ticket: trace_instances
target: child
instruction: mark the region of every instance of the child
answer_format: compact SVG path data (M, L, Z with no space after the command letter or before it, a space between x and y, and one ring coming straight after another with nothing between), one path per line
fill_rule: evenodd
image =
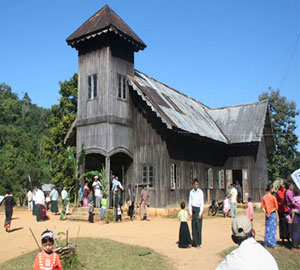
M179 236L179 240L178 247L183 248L190 248L192 243L192 242L188 225L187 221L189 220L189 216L186 210L184 210L185 208L185 202L181 202L181 209L178 214L178 220L181 222L180 227Z
M47 230L42 233L41 238L42 245L43 251L39 252L36 258L33 266L33 270L40 270L44 269L51 270L62 270L63 268L60 260L59 255L52 251L52 250L54 243L54 236L53 232Z
M294 195L293 204L295 208L292 211L292 217L290 221L291 225L292 224L294 220L295 214L300 214L300 194L299 190L294 190Z
M248 204L247 208L245 212L245 214L251 222L251 223L253 227L253 216L254 210L252 209L254 209L252 201L252 200L249 196L248 200Z
M227 197L226 196L223 202L223 208L224 216L225 218L229 217L230 207L230 199Z
M88 219L90 223L94 223L94 215L93 213L94 209L93 200L90 200L88 205L88 209L89 217Z
M107 197L104 193L102 200L101 198L101 220L104 220L106 210L107 204Z

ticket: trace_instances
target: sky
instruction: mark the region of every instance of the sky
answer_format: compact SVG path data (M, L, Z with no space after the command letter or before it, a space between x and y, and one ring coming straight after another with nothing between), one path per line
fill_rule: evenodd
M0 0L0 83L4 82L12 87L13 92L18 92L20 99L27 91L33 103L46 108L58 103L59 95L59 81L69 80L78 69L78 59L76 50L67 45L66 38L91 16L107 4L120 16L147 45L146 49L135 54L135 68L185 94L192 97L213 108L258 101L258 96L269 88L280 89L281 95L286 96L289 101L295 101L300 110L300 9L299 0L150 0L146 1L128 0L112 0L108 1L88 0ZM300 120L298 116L296 125L300 126ZM300 136L300 127L296 131Z

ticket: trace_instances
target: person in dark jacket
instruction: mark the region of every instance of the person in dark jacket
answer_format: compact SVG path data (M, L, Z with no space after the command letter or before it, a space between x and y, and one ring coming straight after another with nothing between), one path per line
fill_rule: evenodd
M130 183L128 186L128 189L127 200L128 210L128 216L129 216L132 221L133 219L134 212L135 196L135 192L134 185L133 187Z
M122 192L119 186L117 186L117 191L115 193L115 204L116 218L116 222L121 222L122 220L122 209L121 211L122 203Z
M5 221L4 226L6 231L9 232L10 229L12 216L13 212L13 208L15 204L12 194L10 190L8 190L6 195L5 196L3 200L3 202L5 206Z

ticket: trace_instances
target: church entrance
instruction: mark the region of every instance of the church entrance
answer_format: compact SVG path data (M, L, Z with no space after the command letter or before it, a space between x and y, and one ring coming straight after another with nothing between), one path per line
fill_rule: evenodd
M122 152L120 152L113 154L110 158L110 167L111 175L113 175L118 178L124 189L123 196L123 202L126 200L125 195L127 191L127 188L129 183L133 183L133 159L128 155ZM112 187L111 178L110 180L110 201L110 205L113 206L112 203L113 195L114 195L111 191Z

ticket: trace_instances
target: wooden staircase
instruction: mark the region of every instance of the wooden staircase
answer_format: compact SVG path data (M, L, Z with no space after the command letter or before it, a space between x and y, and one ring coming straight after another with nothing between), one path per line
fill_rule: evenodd
M76 207L74 208L73 209L71 215L68 215L67 218L69 220L75 220L88 221L89 214L88 211L88 207ZM93 214L94 212L94 222L101 220L100 219L100 213L101 209L99 208L95 208Z
M80 221L88 221L89 214L88 211L88 207L74 207L70 215L67 215L67 219L69 220ZM94 212L93 210L94 216L94 222L100 221L100 214L101 208L94 208ZM125 221L130 220L129 216L127 214L127 209L125 209L123 208L122 220Z

